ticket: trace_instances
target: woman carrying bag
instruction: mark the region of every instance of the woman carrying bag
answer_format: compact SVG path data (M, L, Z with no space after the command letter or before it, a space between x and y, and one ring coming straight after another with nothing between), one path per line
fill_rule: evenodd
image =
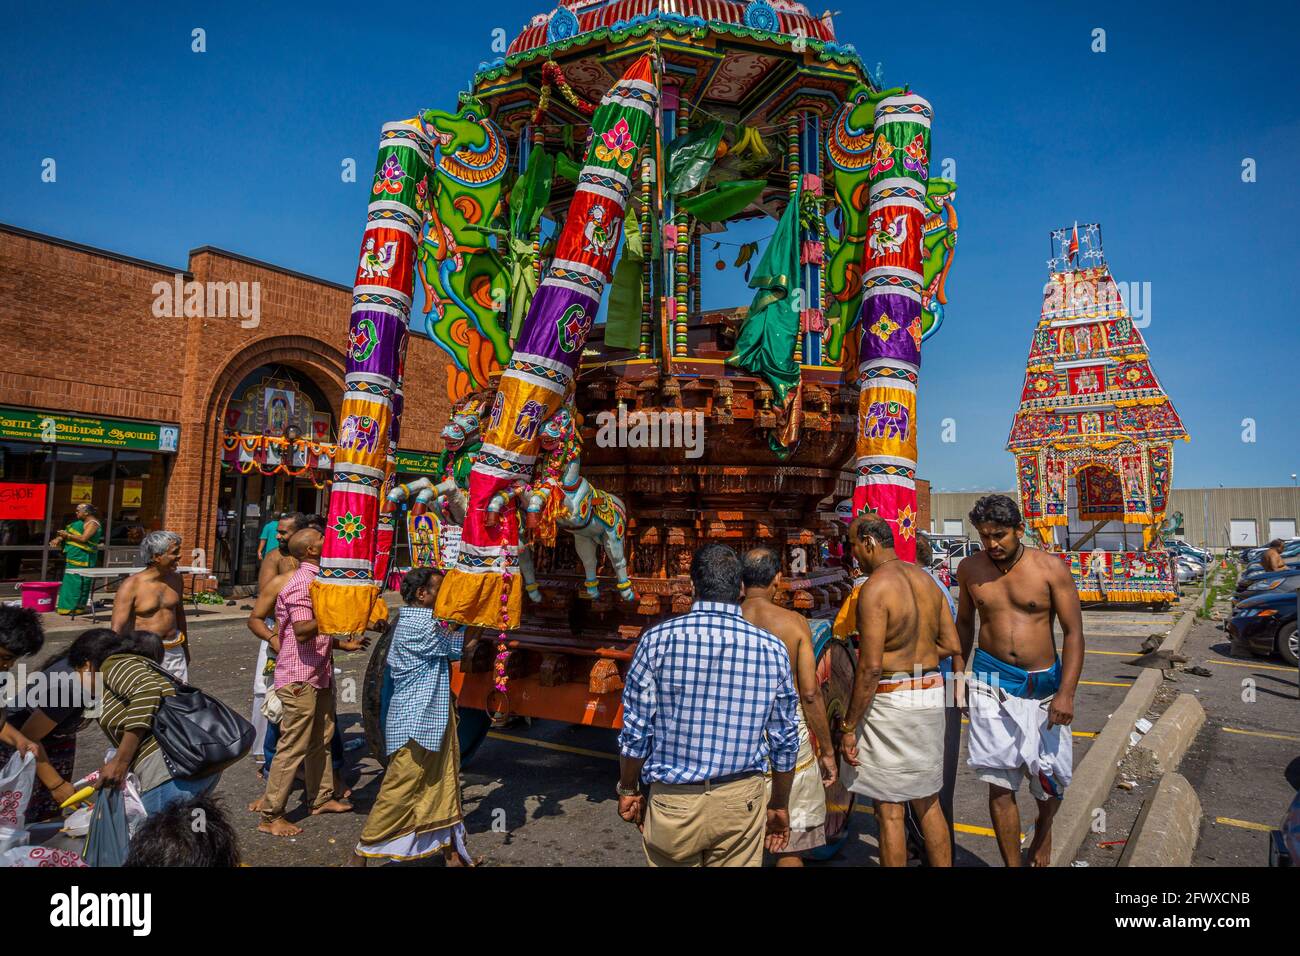
M117 788L123 785L128 772L135 773L140 782L141 798L147 812L152 815L179 801L211 791L220 779L220 771L187 780L174 773L155 733L155 722L164 699L177 696L177 687L161 669L139 654L117 652L101 658L101 652L69 652L68 661L88 691L93 693L96 673L102 678L104 691L99 726L117 751L102 769L97 786Z

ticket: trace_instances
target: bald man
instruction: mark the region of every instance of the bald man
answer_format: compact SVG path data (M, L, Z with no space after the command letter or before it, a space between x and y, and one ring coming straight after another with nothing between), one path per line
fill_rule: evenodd
M305 528L293 534L288 543L290 553L300 564L281 589L276 599L275 614L280 642L273 687L283 706L279 744L268 775L266 792L262 800L259 831L278 836L296 836L303 831L285 818L285 806L298 767L303 764L305 788L312 815L352 811L352 804L334 796L334 779L327 749L335 727L332 649L355 651L368 647L368 637L342 641L320 633L311 602L310 587L318 573L323 537L315 528Z
M798 716L799 749L789 801L791 835L785 849L775 854L777 867L800 867L807 852L825 845L826 789L834 784L838 776L838 762L832 742L829 720L819 681L812 634L807 617L776 605L775 598L781 584L780 556L772 548L758 547L745 553L741 563L744 592L741 615L752 624L777 636L785 644L790 661L792 678L800 696Z

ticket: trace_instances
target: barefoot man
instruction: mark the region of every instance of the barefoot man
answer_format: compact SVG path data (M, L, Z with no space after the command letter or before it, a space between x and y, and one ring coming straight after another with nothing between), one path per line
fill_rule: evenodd
M805 616L775 605L774 598L780 584L780 560L770 548L760 547L748 551L742 558L743 601L741 607L742 616L752 624L777 636L785 644L801 705L798 712L799 748L789 802L791 834L786 849L776 854L778 867L803 866L803 854L825 844L826 799L824 789L833 786L838 776L838 762L832 747L828 716L818 680L811 630ZM815 758L809 729L817 742L818 753Z
M285 807L298 766L303 765L307 798L311 801L311 814L350 812L352 804L334 797L334 781L328 751L335 723L332 650L357 651L369 645L366 637L343 641L319 633L310 596L310 585L318 573L323 537L316 529L305 528L295 533L289 543L291 554L301 563L282 587L276 599L276 618L281 647L276 662L274 689L283 706L278 750L269 771L259 831L279 836L296 836L303 830L285 820Z
M288 539L307 524L306 516L296 512L285 512L275 524L274 545L268 548L260 564L254 614L262 620L262 628L257 628L250 617L248 627L260 638L254 673L253 703L250 719L256 734L253 750L254 759L263 758L264 768L266 753L263 742L267 739L267 722L262 713L262 707L273 675L275 655L278 651L278 640L273 641L269 638L275 627L274 611L276 598L284 582L298 568L298 562L288 551Z
M939 668L940 660L958 652L957 633L940 591L922 570L896 556L892 531L885 521L873 515L855 523L854 555L869 576L858 592L857 629L860 636L857 668L849 708L840 728L845 781L850 790L873 799L880 837L881 865L905 867L907 858L904 805L909 803L921 829L930 866L951 866L952 858L948 827L938 799L942 787L945 734L944 680Z
M186 637L186 622L183 598L183 582L179 571L182 538L174 532L158 530L145 535L140 545L140 557L145 569L127 578L117 590L114 599L110 627L120 635L127 635L136 630L148 631L161 636L164 649L163 668L180 681L188 683L189 652Z
M1072 736L1069 728L1074 716L1074 695L1082 667L1084 644L1079 597L1067 565L1056 555L1023 545L1024 524L1016 502L1003 494L980 497L968 516L980 535L983 550L961 562L957 573L960 593L957 629L961 640L961 662L969 661L967 700L969 707L968 763L981 781L988 782L990 814L1002 857L1007 866L1020 866L1020 817L1015 795L1025 777L1039 809L1027 858L1030 866L1049 866L1051 854L1051 824L1072 774ZM1059 619L1063 633L1062 657L1057 655L1053 633L1053 617ZM979 613L979 648L970 656L975 638L975 611Z

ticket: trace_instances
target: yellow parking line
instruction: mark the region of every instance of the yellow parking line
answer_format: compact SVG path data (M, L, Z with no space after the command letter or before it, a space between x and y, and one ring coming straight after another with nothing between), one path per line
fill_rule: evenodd
M958 823L954 823L954 828L957 832L987 837L996 837L995 831L990 828ZM854 805L854 811L874 816L874 807L859 801ZM1021 833L1021 841L1027 834Z
M519 744L523 744L556 751L578 755L588 756L615 761L619 760L619 755L589 749L554 743L547 741L537 740L509 735L494 731L490 731L487 735L491 738Z
M595 757L608 760L618 760L619 755L545 741L532 739L490 731L487 736L494 739L572 754ZM954 828L957 832L988 837L995 837L995 833L991 828L981 827L959 823L955 823ZM874 807L857 802L854 809L858 812L874 815ZM1076 736L1095 736L1095 734L1080 732L1075 732ZM1022 832L1021 840L1026 836Z
M1222 730L1229 733L1274 739L1294 741L1300 741L1300 736L1296 736L1284 734L1252 731L1226 727L1221 727Z
M1087 649L1084 653L1093 654L1115 656L1124 656L1129 657L1140 656L1139 650L1127 651L1110 651Z
M1224 817L1215 817L1215 824L1227 825L1252 830L1264 832L1270 832L1273 828L1267 825Z
M1113 682L1097 681L1081 680L1077 682L1081 685L1116 687L1131 687L1133 682Z
M1295 673L1298 668L1274 665L1260 664L1241 661L1233 661L1217 660L1211 659L1204 662L1212 666L1217 665L1244 667L1254 669L1262 669L1282 671L1290 673Z

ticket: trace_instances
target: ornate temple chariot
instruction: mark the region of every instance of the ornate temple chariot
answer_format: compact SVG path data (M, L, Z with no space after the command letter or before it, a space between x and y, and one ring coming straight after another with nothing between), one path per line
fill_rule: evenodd
M345 418L357 416L357 434L380 435L379 449L339 447L327 539L315 599L323 631L351 633L384 616L379 593L397 524L405 520L419 556L448 568L436 613L472 628L455 680L467 753L486 730L485 711L619 727L622 675L644 628L690 607L689 559L706 542L771 546L783 556L783 602L813 618L824 687L833 716L843 708L853 675L853 650L830 635L829 619L851 588L838 545L842 524L824 520L827 501L846 496L890 521L907 558L916 543L916 401L922 343L941 326L956 229L955 183L929 175L931 105L906 88L880 89L852 46L838 40L829 14L816 18L800 3L720 0L588 0L533 17L499 60L483 63L455 111L431 111L384 126L355 290ZM419 327L446 352L448 393L455 407L439 478L397 487L392 466L404 388L405 336ZM702 309L703 245L732 222L764 219L775 231L746 274L754 297L748 308ZM645 424L649 441L601 438L610 421L620 437ZM366 721L378 720L378 685L371 680ZM842 825L849 799L839 791L833 809ZM685 428L703 428L703 442L682 441Z
M1044 545L1067 561L1083 600L1163 605L1177 598L1174 573L1161 540L1173 470L1173 442L1190 438L1152 368L1143 334L1128 310L1103 256L1099 225L1089 224L1053 231L1049 274L1040 319L1034 332L1021 397L1006 448L1016 456L1021 505L1028 528L1036 532Z

